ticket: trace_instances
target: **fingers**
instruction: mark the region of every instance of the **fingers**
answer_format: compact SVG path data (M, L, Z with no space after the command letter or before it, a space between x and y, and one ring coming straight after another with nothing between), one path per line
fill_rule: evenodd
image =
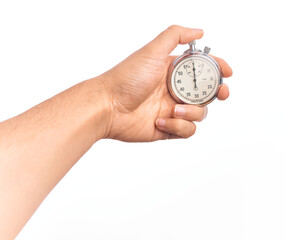
M217 62L220 66L222 70L223 76L223 77L227 78L232 76L233 72L231 68L227 63L226 61L221 58L217 57L211 55Z
M178 137L183 138L187 138L191 136L195 133L196 129L196 125L192 122L195 121L201 121L206 117L207 113L208 112L207 107L203 107L191 105L176 104L172 109L172 113L171 114L173 118L163 118L157 119L156 124L157 128L162 131L167 133L171 135L167 138L176 138Z
M220 66L222 71L223 77L227 78L232 76L233 72L231 68L227 63L226 61L221 58L213 56L212 56L218 63ZM219 89L217 96L218 99L221 100L226 100L229 96L229 89L227 85L226 84L222 84Z
M151 51L153 54L157 54L158 56L165 57L169 55L175 48L178 44L185 44L190 42L196 39L200 39L203 35L203 30L199 29L193 29L175 25L169 27L160 34L157 37L144 47L144 49Z
M229 89L227 85L226 84L222 84L219 89L217 96L218 99L221 100L226 100L229 96Z
M176 118L180 118L189 121L201 121L206 118L208 110L207 106L203 107L192 105L180 104L176 104L172 109L172 117Z
M196 130L196 126L193 122L182 119L168 118L159 118L161 119L157 119L156 124L157 128L162 131L166 132L170 134L184 138L186 138L190 137L194 134Z

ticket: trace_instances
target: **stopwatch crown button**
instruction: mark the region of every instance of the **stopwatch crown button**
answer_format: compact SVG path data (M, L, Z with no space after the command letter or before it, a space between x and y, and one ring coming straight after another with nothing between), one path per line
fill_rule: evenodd
M204 53L209 54L209 53L211 49L212 48L210 48L206 46L204 49Z
M195 40L193 41L189 43L188 42L190 52L192 52L196 50L195 48L196 42Z
M193 41L188 43L190 47L191 46L196 44L196 41L194 39Z

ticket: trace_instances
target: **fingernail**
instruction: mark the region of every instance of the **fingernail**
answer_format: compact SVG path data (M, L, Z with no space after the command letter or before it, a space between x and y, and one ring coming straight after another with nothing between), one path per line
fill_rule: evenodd
M157 119L156 121L156 125L160 127L164 127L166 124L166 120L162 119Z
M203 33L203 29L195 28L190 28L194 31L195 31L199 32L202 31Z
M177 105L176 107L175 105L174 115L177 116L185 116L186 112L186 109L184 107Z
M202 120L204 120L207 116L208 111L208 107L206 106L204 106L204 115Z

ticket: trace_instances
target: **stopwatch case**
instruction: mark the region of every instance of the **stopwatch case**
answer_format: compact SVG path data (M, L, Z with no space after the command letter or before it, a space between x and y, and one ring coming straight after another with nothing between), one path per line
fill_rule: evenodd
M176 102L181 103L192 105L204 106L207 105L216 99L218 91L219 91L220 87L223 82L223 78L222 71L219 65L214 58L207 54L201 51L195 51L189 52L191 51L185 51L184 54L176 58L171 64L168 71L167 82L168 89L171 95ZM173 90L171 82L171 79L173 71L178 64L182 61L187 58L192 58L190 57L194 55L197 55L211 62L218 72L220 77L219 82L219 86L214 96L209 100L208 101L201 104L190 104L181 100L175 93Z

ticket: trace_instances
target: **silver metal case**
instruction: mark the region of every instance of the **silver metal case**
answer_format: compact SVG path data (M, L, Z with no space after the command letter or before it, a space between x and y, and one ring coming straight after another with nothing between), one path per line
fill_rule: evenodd
M184 54L175 59L171 64L168 71L167 82L168 89L171 95L176 102L181 103L190 104L186 102L185 102L176 95L172 87L171 79L173 71L178 64L185 59L190 58L194 55L198 55L211 63L218 72L220 76L219 81L219 85L215 94L210 100L201 104L191 104L193 105L204 106L210 103L217 98L217 94L223 81L223 78L221 69L219 65L214 58L207 54L199 50L188 50L184 52Z

